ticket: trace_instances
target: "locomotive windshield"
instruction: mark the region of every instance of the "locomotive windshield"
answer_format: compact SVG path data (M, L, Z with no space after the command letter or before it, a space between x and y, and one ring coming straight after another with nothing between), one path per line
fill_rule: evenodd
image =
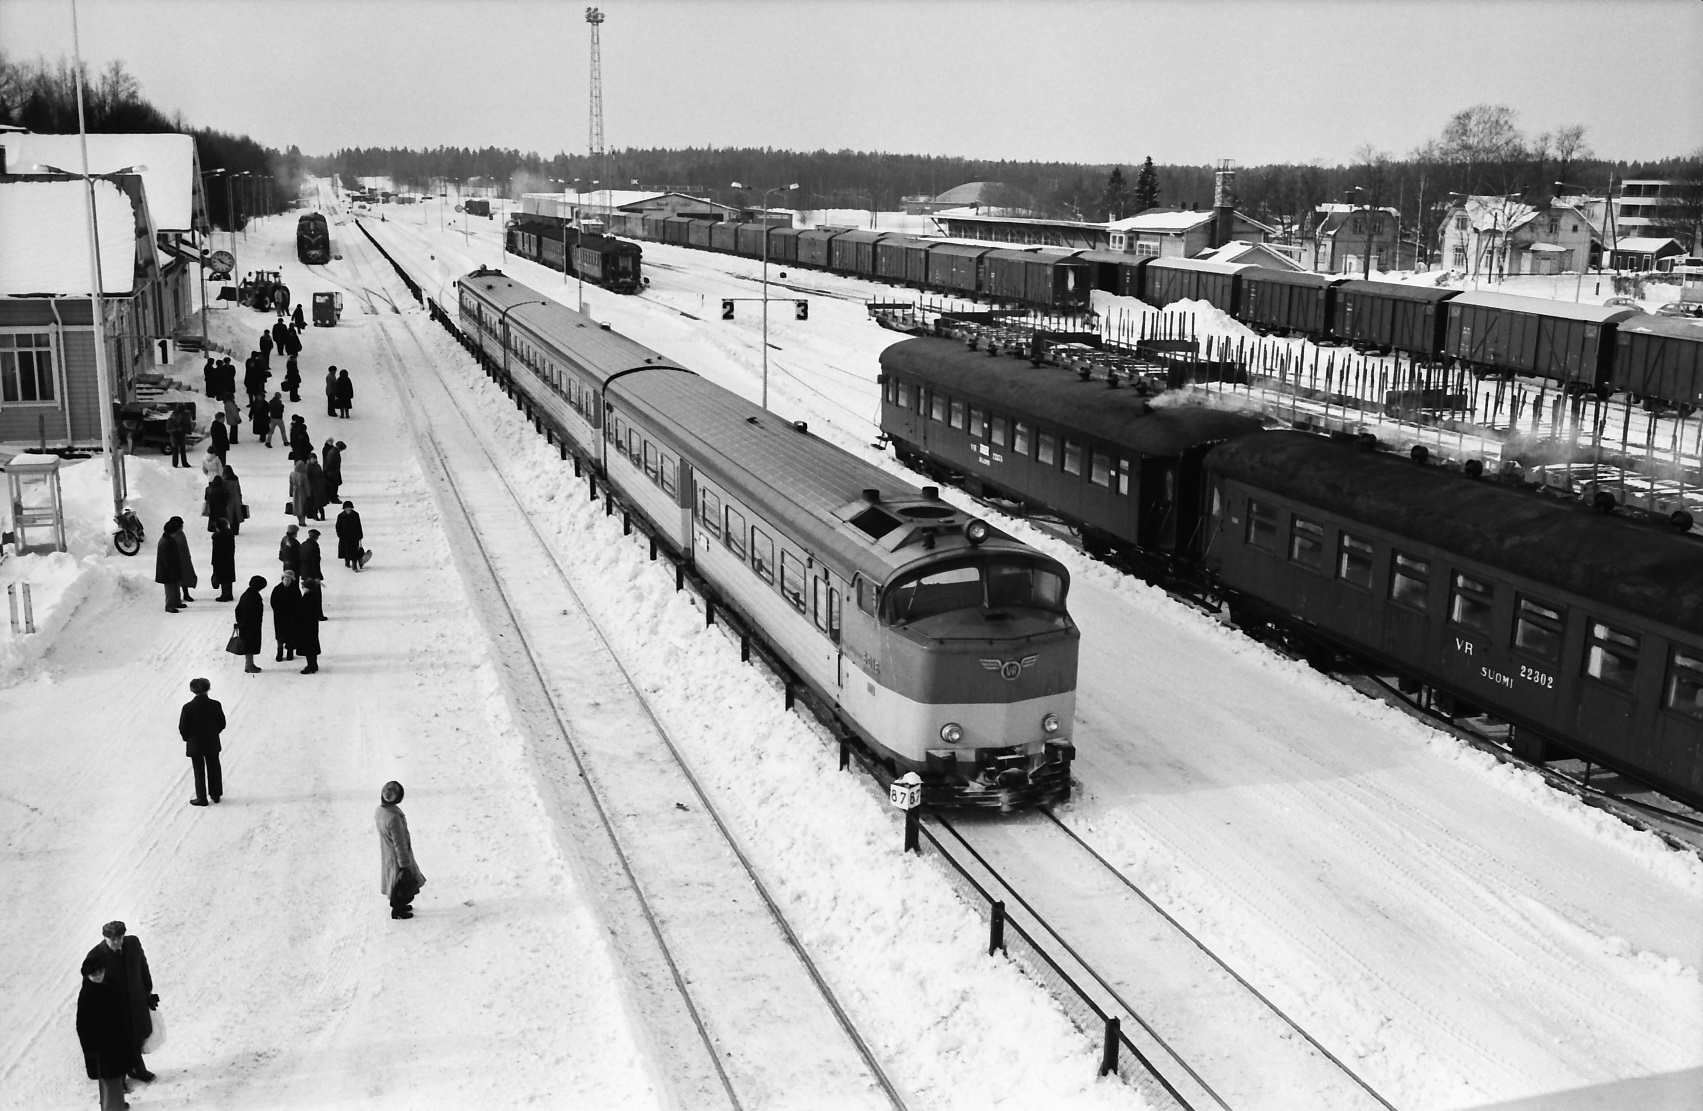
M1009 608L1046 611L1064 616L1066 584L1062 573L1031 559L964 559L933 564L895 582L885 591L883 612L888 624L905 624L943 613L964 610L996 611Z

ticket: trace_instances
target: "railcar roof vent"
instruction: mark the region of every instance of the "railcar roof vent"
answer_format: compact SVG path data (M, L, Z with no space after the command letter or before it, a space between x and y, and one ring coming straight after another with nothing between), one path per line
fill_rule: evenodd
M801 433L808 433L808 422L802 421L795 421L792 425L795 430Z
M873 540L878 540L900 526L900 520L878 507L872 506L849 519L849 523L863 532Z
M922 495L925 500L939 500L939 490L938 486L922 486Z
M880 503L880 493L878 489L874 488L865 488L862 492L862 496L863 500L872 504Z

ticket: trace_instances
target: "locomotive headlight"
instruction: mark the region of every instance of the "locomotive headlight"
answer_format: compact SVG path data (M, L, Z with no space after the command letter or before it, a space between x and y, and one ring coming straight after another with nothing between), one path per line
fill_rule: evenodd
M941 727L939 732L942 740L954 745L963 739L963 729L958 723L950 722Z
M1043 717L1041 725L1044 731L1049 734L1057 733L1061 727L1061 722L1058 716L1053 713L1048 713Z
M990 527L986 522L976 518L965 525L964 534L967 541L973 546L979 546L988 539L991 531Z

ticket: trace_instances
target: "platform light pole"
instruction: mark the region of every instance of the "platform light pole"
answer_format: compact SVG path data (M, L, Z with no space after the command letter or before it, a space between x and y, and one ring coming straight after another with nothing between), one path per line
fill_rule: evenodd
M776 186L764 191L762 195L763 242L762 271L762 408L768 410L768 316L769 294L768 269L768 250L771 227L768 217L768 197L775 192L790 191L799 189L798 182L783 186ZM747 187L736 181L730 184L737 190L743 190Z

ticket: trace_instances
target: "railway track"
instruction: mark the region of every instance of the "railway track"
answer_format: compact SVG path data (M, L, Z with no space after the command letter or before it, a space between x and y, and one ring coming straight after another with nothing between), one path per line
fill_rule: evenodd
M606 909L647 939L659 976L641 974L639 1011L659 1027L684 1105L741 1108L763 1104L780 1091L817 1093L837 1106L905 1108L904 1099L800 941L733 831L620 659L480 435L478 421L441 375L434 358L411 329L379 321L379 330L427 472L439 489L444 516L455 520L471 580L485 584L487 623L504 654L504 676L536 741L552 753L580 811L557 817L571 827L572 852L619 890L605 899ZM721 948L730 935L750 939L769 932L765 957L728 970ZM761 912L740 906L739 891L756 890ZM798 1045L801 1030L826 1035L829 1025L838 1033ZM398 345L398 333L417 349L406 359ZM394 305L385 289L366 291Z

